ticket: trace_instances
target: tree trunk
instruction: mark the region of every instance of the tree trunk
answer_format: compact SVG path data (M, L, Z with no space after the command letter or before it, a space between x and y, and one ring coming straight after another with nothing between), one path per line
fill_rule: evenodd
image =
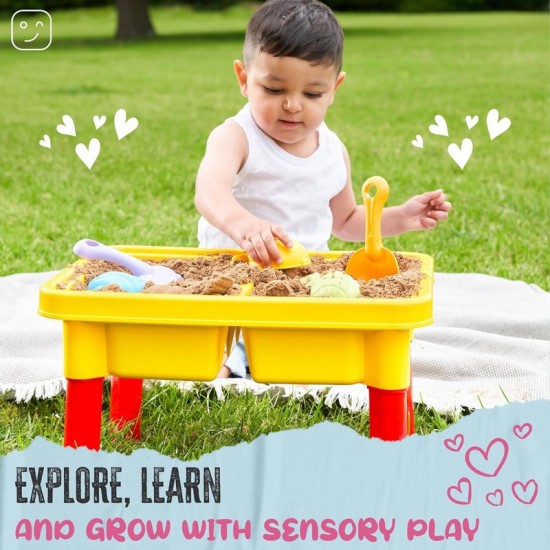
M116 0L116 4L118 16L118 23L116 35L116 40L122 40L138 38L147 38L155 36L155 32L148 14L147 0Z

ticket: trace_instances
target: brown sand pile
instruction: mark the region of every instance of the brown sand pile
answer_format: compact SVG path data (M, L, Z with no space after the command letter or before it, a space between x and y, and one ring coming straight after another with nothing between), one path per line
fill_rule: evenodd
M225 254L187 259L172 259L148 263L167 266L182 276L181 280L165 285L158 285L148 282L143 293L195 294L209 295L214 294L235 295L241 292L241 284L254 283L253 296L309 296L309 288L300 279L314 273L322 274L328 271L344 271L351 254L347 253L335 260L331 260L319 255L313 255L311 265L283 270L271 268L262 269L244 262L232 262L233 255ZM361 296L371 298L408 298L417 294L423 275L420 271L420 259L395 254L399 266L400 274L368 281L359 281ZM76 264L70 288L74 290L86 290L88 283L95 277L108 271L128 271L118 265L103 261L91 260L82 265ZM118 285L109 285L101 291L121 291ZM67 288L67 283L58 285L60 289Z
M91 260L82 265L77 263L67 266L74 269L74 274L67 282L58 284L57 287L62 290L68 287L72 290L79 290L77 291L87 290L87 286L92 279L106 272L113 271L125 272L131 274L131 272L122 266L107 261L95 260ZM109 285L101 290L122 291L118 285Z

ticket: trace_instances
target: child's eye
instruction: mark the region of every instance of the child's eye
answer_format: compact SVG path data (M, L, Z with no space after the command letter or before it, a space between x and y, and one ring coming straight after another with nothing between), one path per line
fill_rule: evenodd
M281 89L273 88L264 86L264 89L267 93L272 94L279 94L283 91Z
M309 98L314 99L322 97L323 94L321 93L316 93L306 92L304 95Z

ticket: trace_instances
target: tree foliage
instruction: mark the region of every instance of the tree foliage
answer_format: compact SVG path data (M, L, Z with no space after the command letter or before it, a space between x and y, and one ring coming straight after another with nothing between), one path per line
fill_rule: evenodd
M461 11L504 10L514 10L523 11L548 9L548 0L325 0L326 4L336 11L391 11L414 12ZM11 13L21 9L44 9L50 11L58 9L64 9L114 5L115 0L0 0L0 12ZM189 5L198 10L221 10L237 4L243 0L193 0L170 2L166 0L147 0L150 6L155 5L179 3Z

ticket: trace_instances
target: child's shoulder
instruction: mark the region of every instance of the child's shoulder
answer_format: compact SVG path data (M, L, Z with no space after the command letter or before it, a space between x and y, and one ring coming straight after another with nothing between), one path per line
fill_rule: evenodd
M246 143L246 136L240 125L232 119L228 119L213 129L210 134L208 140L221 141L235 140L238 142Z
M210 134L207 141L207 149L212 150L224 151L233 155L238 155L241 159L246 159L248 155L248 140L242 128L233 120L229 119L213 129Z

